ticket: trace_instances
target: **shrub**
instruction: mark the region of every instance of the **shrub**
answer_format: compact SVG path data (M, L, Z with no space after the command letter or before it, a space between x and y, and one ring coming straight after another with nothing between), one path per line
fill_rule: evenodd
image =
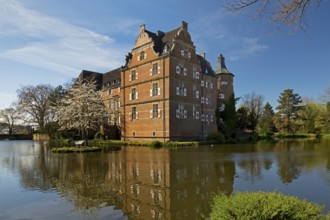
M155 147L156 148L161 147L162 143L159 141L152 141L150 144L151 147Z
M326 218L321 213L324 207L304 200L300 200L293 196L289 196L276 192L254 192L250 193L246 192L239 192L231 196L221 195L215 196L211 205L212 211L210 219L215 220L222 219L226 220L237 219L252 220L256 219L265 220L282 220L286 219L307 220L317 220Z
M222 133L218 132L211 132L208 136L208 138L206 139L210 140L214 140L218 142L219 143L224 143L225 141L225 137Z

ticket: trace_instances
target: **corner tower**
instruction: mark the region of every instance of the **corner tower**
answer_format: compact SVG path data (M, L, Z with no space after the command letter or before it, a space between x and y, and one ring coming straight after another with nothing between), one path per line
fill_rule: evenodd
M221 53L217 58L216 68L215 72L217 77L217 88L219 92L219 99L220 101L219 106L224 109L224 104L223 106L224 101L231 97L234 93L233 82L234 74L231 73L227 68L225 64L225 59Z

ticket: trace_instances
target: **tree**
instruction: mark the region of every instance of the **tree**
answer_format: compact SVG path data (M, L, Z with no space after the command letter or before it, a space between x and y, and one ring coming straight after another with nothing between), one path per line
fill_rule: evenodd
M45 124L48 122L51 117L51 110L49 98L50 95L53 91L53 86L41 84L36 86L32 86L30 85L21 87L21 89L17 90L18 98L18 105L21 110L26 116L25 120L29 122L38 124L40 131L44 131Z
M279 111L275 114L275 124L278 130L286 132L290 134L296 133L295 132L295 128L296 128L294 123L298 116L297 114L298 110L302 107L299 105L302 101L301 98L298 94L293 92L293 89L285 89L281 94L278 100L279 105L275 108Z
M242 106L244 106L247 110L248 122L248 126L247 128L253 131L255 131L257 126L258 120L262 112L264 96L256 94L255 92L250 92L252 93L247 94L242 97Z
M319 104L319 110L318 115L317 115L315 120L317 132L318 131L321 133L325 133L323 134L329 133L330 125L330 102L328 102L328 103L324 105L325 104Z
M240 11L249 8L253 6L257 7L257 15L261 17L266 16L269 21L282 24L291 25L295 25L293 26L299 25L300 28L303 29L307 26L306 18L306 14L309 9L313 4L317 9L320 5L322 0L318 0L314 1L310 0L280 0L276 1L262 0L227 0L226 8L230 11Z
M260 133L269 134L271 134L275 132L276 130L273 120L275 114L270 103L267 102L264 107L258 122L258 129Z
M248 129L249 125L249 119L248 112L248 108L244 106L242 106L238 108L236 112L236 127L241 130L243 131L247 129Z
M225 101L224 105L224 109L221 109L221 111L218 107L216 110L217 123L218 131L224 134L226 138L232 138L234 137L236 128L235 129L236 115L235 105L237 100L235 98L234 93L229 99Z
M303 132L306 133L318 133L320 132L317 126L316 121L317 118L320 113L321 109L319 105L316 103L309 101L300 109L301 110L297 113L299 114L299 118L302 120L303 128Z
M107 114L106 110L100 95L98 91L96 91L96 82L92 80L88 81L83 81L80 77L68 92L66 96L62 98L56 110L57 114L56 116L61 129L78 129L80 132L83 139L87 141L88 133L88 129L97 130L100 124Z
M12 135L13 133L13 129L15 124L20 117L19 110L18 112L17 107L15 103L13 103L10 107L3 110L0 110L0 118L6 125L8 129L9 133L9 135Z

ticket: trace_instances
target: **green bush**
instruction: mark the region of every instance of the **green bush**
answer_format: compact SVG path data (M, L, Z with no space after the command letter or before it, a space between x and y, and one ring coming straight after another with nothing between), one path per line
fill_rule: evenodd
M151 148L152 147L158 148L162 146L162 143L159 141L152 141L150 144Z
M224 143L225 141L225 137L222 133L218 132L212 132L208 135L207 139L209 140L213 140L218 142L219 143Z
M212 209L210 220L229 220L233 219L240 220L256 220L254 219L263 220L314 220L325 219L326 217L321 214L324 207L304 200L300 200L293 196L289 196L276 192L254 192L250 193L246 192L239 192L231 196L223 195L215 196L211 205Z

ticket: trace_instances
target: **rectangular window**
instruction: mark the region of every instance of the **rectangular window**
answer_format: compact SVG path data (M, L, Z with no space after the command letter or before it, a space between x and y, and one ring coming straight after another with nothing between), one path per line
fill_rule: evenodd
M153 83L152 86L152 96L158 96L159 95L158 92L159 92L158 83Z
M208 82L206 80L205 85L205 87L208 88Z
M199 72L196 72L196 79L199 79L200 77L200 76Z
M227 85L228 84L227 81L221 81L221 85Z
M196 67L193 67L193 72L192 70L193 76L194 80L196 77L196 71L197 73Z
M203 105L204 101L204 97L201 97L201 102Z
M187 118L187 110L186 112L185 108L183 104L178 104L178 109L176 111L176 117L179 118Z
M187 76L187 68L183 68L183 75L186 76Z
M196 87L197 86L193 85L193 98L196 98Z
M132 111L131 115L132 113L131 118L133 119L137 119L136 115L137 117L136 108L137 107L132 107Z
M186 77L187 73L187 69L182 66L184 65L177 65L176 68L176 73L180 75L185 75Z
M201 86L204 87L204 82L205 81L201 80Z
M221 104L219 108L219 112L220 110L221 112L225 110L225 104Z
M145 53L146 52L142 51L140 53L139 59L142 60L145 58Z
M181 82L179 82L179 85L176 90L177 95L184 96L188 95L187 94L187 91L185 87L184 89L184 84Z
M113 108L116 113L119 109L119 105L118 100L114 100Z
M154 75L158 74L158 63L154 63L152 69L152 75Z
M137 99L137 95L136 88L133 88L132 91L131 96L131 100L133 100Z
M136 70L132 70L131 75L131 81L137 80L136 79Z
M226 96L222 93L219 93L219 99L224 99L225 97Z
M153 104L153 118L158 118L158 114L159 110L158 112L159 108L158 110L158 104Z

